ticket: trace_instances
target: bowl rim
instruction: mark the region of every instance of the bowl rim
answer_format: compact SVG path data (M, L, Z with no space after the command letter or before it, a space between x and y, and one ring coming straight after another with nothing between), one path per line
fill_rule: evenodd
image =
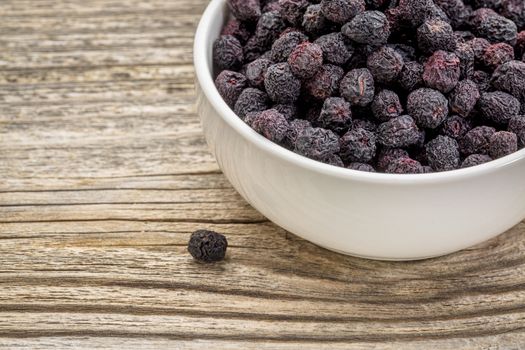
M195 76L202 91L219 116L232 128L245 139L258 148L294 165L319 173L339 178L344 178L356 181L390 184L432 184L463 180L492 173L507 167L518 161L525 159L525 148L504 157L476 166L448 171L422 174L393 174L365 172L331 165L307 158L268 140L256 132L237 116L220 95L215 86L211 67L208 62L208 58L211 54L209 40L212 35L210 26L217 16L223 17L222 10L226 4L226 0L211 0L199 22L194 39L193 53Z

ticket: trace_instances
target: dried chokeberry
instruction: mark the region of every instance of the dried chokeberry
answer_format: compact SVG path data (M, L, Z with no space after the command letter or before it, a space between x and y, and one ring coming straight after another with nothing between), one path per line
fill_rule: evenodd
M266 90L269 96L274 102L281 103L286 103L295 102L298 98L300 94L301 86L300 80L294 76L288 63L279 63L268 67L265 77L264 82Z
M403 67L399 76L398 80L400 85L404 90L408 91L412 91L423 86L423 79L422 77L424 69L423 65L414 61L406 62Z
M376 172L373 166L369 164L357 162L351 162L346 168L348 169L360 171L369 172Z
M244 60L243 48L238 39L231 35L222 35L214 42L213 49L213 60L219 69L224 70L234 70L240 68Z
M485 8L481 8L475 11L474 11L470 23L474 33L481 37L483 37L493 43L502 42L508 43L512 45L515 44L517 36L517 26L513 21L500 15L491 9Z
M326 18L335 23L341 24L345 23L358 14L365 10L365 4L364 0L321 0L321 10L325 18Z
M319 116L316 123L322 128L329 129L339 134L343 133L350 128L352 121L352 115L350 105L347 101L339 97L330 97L325 100Z
M353 162L360 162L364 163L368 162L374 158L376 153L376 137L374 133L364 129L359 128L355 129L351 129L340 138L340 155L343 161L348 163Z
M367 60L367 67L372 74L376 82L385 83L391 83L397 78L403 67L404 63L400 54L390 47L387 46L383 46L370 55Z
M518 138L518 143L519 147L525 147L525 116L521 115L520 116L516 116L510 119L509 122L508 127L508 131L512 132L516 134Z
M288 63L293 74L303 80L313 77L321 67L323 63L323 51L318 45L308 42L303 42L297 46L291 53L288 58Z
M444 93L450 92L457 84L459 80L461 72L460 67L460 59L453 53L442 51L436 51L428 60L424 65L423 80L428 87L438 90Z
M399 147L405 147L416 144L420 139L420 132L414 120L411 116L405 115L390 120L384 123L380 124L377 130L377 142L386 147L394 148Z
M406 157L404 158L400 158L392 160L388 166L385 171L386 173L397 174L420 174L425 172L425 170L421 163L411 158Z
M344 74L344 70L339 66L328 64L326 64L321 67L313 77L305 82L304 85L306 91L309 95L315 99L319 100L323 100L332 96L337 92L340 82Z
M341 31L348 38L358 43L372 45L374 46L386 44L390 34L390 26L385 14L379 11L367 11L357 15L342 27Z
M223 70L216 78L215 83L217 89L219 93L225 101L230 107L234 106L238 98L247 85L247 79L243 74L232 71L227 70Z
M340 95L352 104L352 105L363 106L370 104L373 100L375 91L374 78L368 69L364 68L360 69L355 69L348 72L340 82Z
M460 139L467 134L466 133L472 129L472 123L468 120L460 116L456 115L451 115L446 118L442 125L441 129L443 134L452 138L456 139Z
M456 140L450 137L440 135L426 144L426 155L430 166L436 171L449 171L458 168L460 164L460 157L459 146Z
M399 148L382 148L379 153L377 159L377 168L381 171L385 171L393 160L401 158L409 158L409 153L405 149Z
M255 118L251 121L251 125L253 129L271 141L279 144L283 143L288 135L288 132L290 127L289 123L286 118L275 109L270 109L257 114Z
M513 47L506 43L497 43L491 45L486 48L482 56L482 61L485 66L491 70L495 69L501 65L510 61L514 60L514 51Z
M490 139L495 132L496 132L495 128L486 126L479 126L472 129L460 140L459 144L461 153L468 156L469 155L478 153L481 154L488 154L489 151Z
M302 24L305 31L310 34L318 34L324 32L326 29L327 24L327 20L322 13L320 4L313 4L308 6L303 17L303 21Z
M294 49L300 44L308 40L308 37L304 34L298 31L291 31L281 35L273 44L271 49L270 58L273 62L286 62L289 56Z
M509 94L499 91L487 92L482 94L478 102L480 112L483 117L497 123L505 123L513 117L519 114L520 110L520 103L516 98Z
M468 117L474 108L480 96L477 84L470 80L461 80L456 86L454 90L450 93L449 98L449 102L450 110L454 113L456 113L463 117Z
M514 60L500 65L493 74L491 82L493 87L497 89L508 93L519 99L521 103L525 103L525 62L516 61Z
M313 42L320 47L323 53L323 57L325 62L337 65L343 65L349 60L352 55L353 51L349 49L351 46L346 44L341 33L340 32L323 35Z
M208 230L198 230L193 232L188 243L188 251L196 260L204 262L216 262L224 259L228 244L227 240L225 236L216 232Z
M306 9L310 4L307 0L279 0L279 5L281 9L281 12L286 20L292 25L295 26L301 24L304 13Z
M336 134L329 130L321 128L305 128L297 136L295 144L295 152L312 159L320 161L324 161L335 155L340 151L339 138Z
M448 102L445 96L439 92L439 91L427 88L421 88L410 93L407 99L407 110L409 115L413 117L418 125L425 128L435 129L444 121L448 114Z
M268 108L268 97L266 93L258 89L254 88L246 88L240 95L236 102L234 107L234 111L241 119L245 118L246 114L253 112L259 112L263 111Z
M479 165L482 164L492 161L492 159L490 156L483 154L472 154L465 158L461 165L461 168L466 168Z
M261 15L261 8L259 0L228 0L229 7L236 19L243 21L253 21L258 19Z
M376 119L383 122L399 116L400 116L403 110L399 97L396 93L390 90L384 89L375 95L374 99L371 105L372 112Z
M245 72L246 78L251 86L256 88L260 88L264 89L264 78L268 68L272 63L269 59L260 58L253 61L246 65Z
M453 30L450 24L444 21L437 19L431 19L424 22L417 30L417 40L419 49L427 54L431 54L435 51L441 50L448 51L454 51L456 48L456 42Z

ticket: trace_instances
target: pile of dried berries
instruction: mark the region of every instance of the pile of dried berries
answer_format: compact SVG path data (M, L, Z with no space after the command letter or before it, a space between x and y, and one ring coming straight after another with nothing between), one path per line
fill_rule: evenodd
M232 15L213 47L217 89L236 114L255 130L270 140L309 158L333 165L362 171L396 173L421 173L445 171L477 165L512 153L525 146L525 0L228 0Z

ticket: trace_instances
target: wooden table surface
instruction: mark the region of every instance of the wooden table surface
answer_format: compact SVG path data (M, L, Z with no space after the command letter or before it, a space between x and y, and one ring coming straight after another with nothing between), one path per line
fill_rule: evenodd
M201 0L1 0L0 5L0 348L56 349L67 348L112 349L352 349L525 349L525 222L490 242L443 258L407 263L369 261L335 254L315 246L273 225L241 199L219 170L204 141L194 105L192 46L193 31L208 1ZM226 261L206 266L193 261L185 249L190 232L200 228L211 228L227 234L230 244Z

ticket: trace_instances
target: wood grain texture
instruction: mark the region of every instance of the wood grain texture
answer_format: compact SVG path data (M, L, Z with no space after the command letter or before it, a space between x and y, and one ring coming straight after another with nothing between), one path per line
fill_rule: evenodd
M525 223L484 244L438 259L406 263L370 261L334 254L302 240L273 225L241 199L220 172L206 146L195 111L191 51L193 32L207 0L2 0L0 10L0 348L13 349L203 349L525 349ZM185 250L190 232L199 228L213 228L228 235L230 246L226 261L205 266L192 260Z

